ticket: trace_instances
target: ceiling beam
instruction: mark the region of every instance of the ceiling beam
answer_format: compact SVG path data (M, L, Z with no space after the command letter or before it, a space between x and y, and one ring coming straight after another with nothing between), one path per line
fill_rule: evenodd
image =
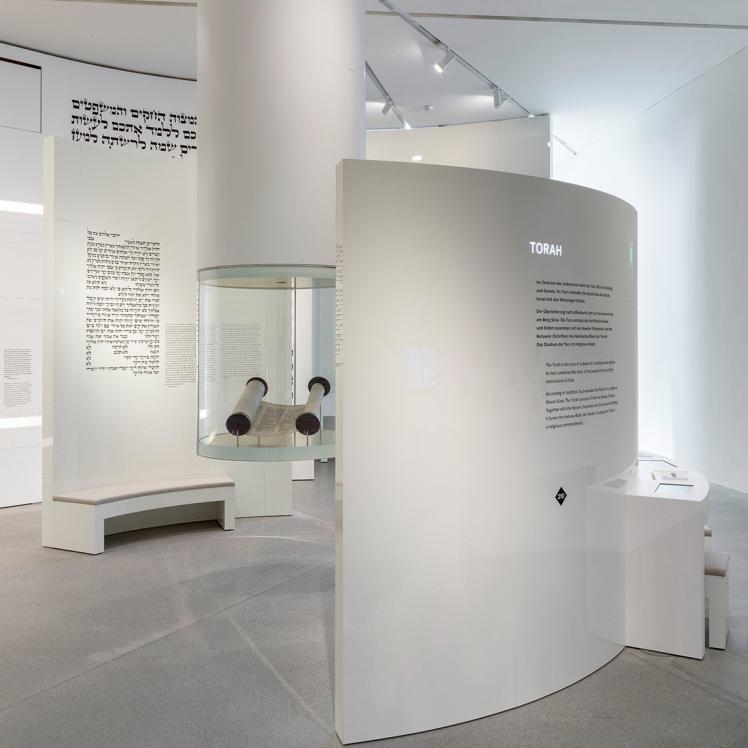
M554 23L603 25L689 29L724 30L748 30L748 25L676 22L637 20L552 17L504 15L469 14L427 12L413 12L408 14L414 18L440 19L447 20L471 20L486 21ZM368 16L393 16L398 15L388 11L365 11Z
M688 29L723 30L748 30L748 24L727 24L663 21L590 18L555 17L507 15L446 13L433 12L411 12L407 14L413 18L456 20L501 21L602 25ZM196 7L198 0L56 0L60 2L79 2L142 5L155 5L185 7ZM374 16L392 16L397 14L389 11L378 11L368 10L365 15Z
M106 4L150 5L186 7L197 7L197 0L56 0L62 2L82 2Z
M411 12L407 14L414 18L454 20L500 21L602 25L688 29L721 30L748 30L748 24L726 24L666 21L589 18L557 17L506 15L427 12ZM142 5L155 5L185 7L196 7L198 0L56 0L60 2L79 2ZM389 11L378 11L368 10L365 15L374 16L392 16L397 14Z

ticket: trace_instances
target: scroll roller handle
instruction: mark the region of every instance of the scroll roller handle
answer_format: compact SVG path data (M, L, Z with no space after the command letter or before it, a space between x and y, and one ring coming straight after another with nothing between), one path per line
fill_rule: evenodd
M328 380L323 377L314 377L308 382L309 394L308 399L303 411L296 419L296 427L299 432L304 435L311 435L317 433L320 429L321 424L318 414L322 399L329 393L331 388Z
M252 377L248 381L231 414L227 419L226 424L227 432L237 437L249 433L263 397L268 392L268 386L264 379L257 377Z

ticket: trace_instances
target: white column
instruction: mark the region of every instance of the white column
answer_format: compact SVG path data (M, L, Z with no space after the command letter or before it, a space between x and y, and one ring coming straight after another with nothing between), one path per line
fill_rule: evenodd
M336 163L343 158L362 158L364 149L364 97L363 4L358 0L203 0L198 4L198 107L200 131L198 154L198 268L237 264L335 264L335 235Z

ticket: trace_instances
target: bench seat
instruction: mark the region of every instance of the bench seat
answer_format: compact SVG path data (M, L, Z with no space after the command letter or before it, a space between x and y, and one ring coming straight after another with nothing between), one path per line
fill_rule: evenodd
M234 488L234 481L228 478L198 478L184 479L177 481L160 481L144 483L117 485L59 494L54 496L55 501L93 505L99 505L132 498L162 493L168 493L209 488Z
M225 476L193 477L104 486L71 492L62 492L52 497L49 520L43 526L43 542L45 546L98 555L104 551L105 520L125 515L192 504L214 504L214 510L211 514L225 531L235 528L235 486L233 480Z

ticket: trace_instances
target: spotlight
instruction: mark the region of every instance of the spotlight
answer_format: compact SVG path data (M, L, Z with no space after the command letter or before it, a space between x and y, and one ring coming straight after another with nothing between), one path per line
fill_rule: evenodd
M435 70L440 74L442 74L446 68L452 61L455 57L455 53L450 50L447 50L447 53L441 61L434 64Z
M387 99L381 111L382 115L386 115L391 111L393 103L391 99Z
M534 114L535 113L529 112L527 116L529 118L535 118L536 115Z
M498 110L506 100L506 95L500 88L496 87L493 90L493 104L494 108Z

